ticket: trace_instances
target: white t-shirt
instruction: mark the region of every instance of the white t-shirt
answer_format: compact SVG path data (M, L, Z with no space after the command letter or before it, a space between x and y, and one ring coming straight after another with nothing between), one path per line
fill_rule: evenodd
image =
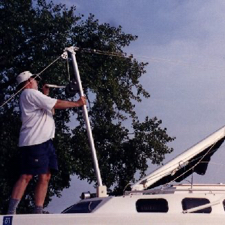
M57 101L57 99L52 98L45 95L39 91L34 89L24 89L20 96L20 106L21 114L22 126L20 130L19 143L19 147L40 144L52 138L54 138L55 134L55 124L51 110L52 110Z

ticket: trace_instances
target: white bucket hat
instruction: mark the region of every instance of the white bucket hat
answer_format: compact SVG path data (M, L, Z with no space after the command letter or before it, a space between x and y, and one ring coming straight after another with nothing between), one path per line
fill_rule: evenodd
M16 78L18 85L21 84L21 83L26 81L32 77L33 78L34 78L39 81L41 79L39 75L32 74L30 71L25 71L21 73L16 77Z

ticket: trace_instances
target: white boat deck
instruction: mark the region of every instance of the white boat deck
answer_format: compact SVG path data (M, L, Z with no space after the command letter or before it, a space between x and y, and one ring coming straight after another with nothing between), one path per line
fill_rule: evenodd
M14 215L10 216L6 215L0 216L0 225L92 225L169 225L225 225L225 184L181 184L170 186L167 185L160 188L147 190L144 188L152 187L156 182L167 184L167 180L174 181L174 176L181 170L182 174L185 167L190 164L192 170L194 158L194 166L198 165L201 159L204 159L207 154L213 154L223 142L225 138L225 126L214 133L162 167L158 169L132 186L132 190L124 193L124 196L112 197L114 196L90 198L84 199L65 210L62 214L20 215Z
M184 184L161 189L149 190L142 192L136 191L126 192L125 196L98 198L91 198L82 200L77 204L66 212L62 214L28 215L1 216L0 219L2 225L76 225L87 224L122 225L147 225L151 224L170 225L188 225L192 224L217 225L225 224L225 184L196 185Z

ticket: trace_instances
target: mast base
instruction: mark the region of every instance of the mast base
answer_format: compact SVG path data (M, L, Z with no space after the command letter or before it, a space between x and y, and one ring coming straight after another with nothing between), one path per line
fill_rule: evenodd
M107 187L105 186L98 186L96 191L97 191L96 195L97 193L97 197L107 197L108 196L107 191Z

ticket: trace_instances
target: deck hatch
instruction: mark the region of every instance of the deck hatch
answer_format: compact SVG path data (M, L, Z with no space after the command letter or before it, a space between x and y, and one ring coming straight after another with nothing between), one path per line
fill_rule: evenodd
M159 198L155 199L139 199L136 203L136 208L137 212L142 213L164 213L168 212L168 208L169 209L167 200L162 198Z
M102 200L99 200L95 201L90 201L80 202L68 208L61 213L90 213L98 206L101 201Z

